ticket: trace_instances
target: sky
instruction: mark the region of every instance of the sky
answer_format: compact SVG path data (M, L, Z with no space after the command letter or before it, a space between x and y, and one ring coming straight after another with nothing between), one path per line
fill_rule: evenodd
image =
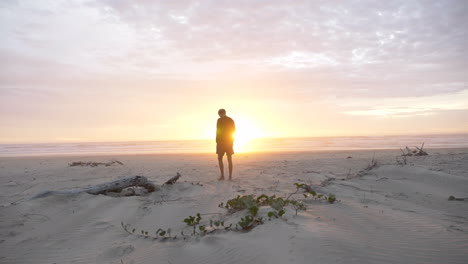
M224 108L237 124L239 137L293 137L437 134L468 133L468 1L460 0L413 1L409 0L391 1L325 0L321 1L237 0L184 1L116 0L53 0L29 1L1 0L0 5L0 143L119 141L205 139L214 137L218 109Z

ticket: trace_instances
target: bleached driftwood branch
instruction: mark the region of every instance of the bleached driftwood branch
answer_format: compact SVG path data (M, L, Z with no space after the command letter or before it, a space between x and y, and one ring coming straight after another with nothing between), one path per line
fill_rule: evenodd
M140 187L145 188L149 192L158 191L161 187L153 183L143 176L129 176L131 177L126 177L110 182L84 188L71 189L67 190L55 191L47 191L40 193L33 197L33 199L46 197L50 195L57 194L66 194L64 195L76 194L85 192L93 195L104 194L111 192L117 193L122 191L123 189L131 187ZM177 175L171 178L168 182L171 181L172 183L165 183L168 184L174 184L181 176L178 172Z
M406 148L407 153L405 153L400 147L400 149L402 152L403 153L402 156L421 156L428 155L428 153L423 150L424 145L424 141L422 145L419 149L419 147L414 147L416 148L415 150L411 150L410 148L406 146L405 150Z
M169 185L167 184L171 185L175 183L181 176L178 172L177 175L173 177L164 183L164 185Z

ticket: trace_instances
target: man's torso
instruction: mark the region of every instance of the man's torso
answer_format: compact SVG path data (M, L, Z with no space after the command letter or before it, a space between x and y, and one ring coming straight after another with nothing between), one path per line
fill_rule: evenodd
M234 122L230 117L226 116L219 118L217 122L217 128L216 141L217 143L224 142L233 142L234 140L233 135L235 131L235 126Z

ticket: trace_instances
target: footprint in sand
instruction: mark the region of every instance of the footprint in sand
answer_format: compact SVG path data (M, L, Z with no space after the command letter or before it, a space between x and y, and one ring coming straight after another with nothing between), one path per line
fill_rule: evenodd
M108 222L102 221L101 221L94 223L93 226L95 229L103 230L106 230L113 227L113 225Z
M136 248L132 245L119 245L121 246L116 246L108 249L104 252L102 253L100 257L104 259L115 258L121 258L132 253L135 249Z

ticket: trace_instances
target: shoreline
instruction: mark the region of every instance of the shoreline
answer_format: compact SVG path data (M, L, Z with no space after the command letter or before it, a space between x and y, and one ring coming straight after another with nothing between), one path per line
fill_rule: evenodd
M337 137L315 138L266 138L252 139L247 142L241 141L235 142L234 149L236 153L291 152L339 151L360 150L387 150L397 148L420 146L424 143L426 149L463 148L468 148L468 135L438 135L436 136L401 136L387 137L383 136L373 137ZM216 148L215 140L192 140L190 141L147 141L125 142L57 143L27 144L0 144L0 157L31 156L84 155L106 155L127 154L131 155L138 154L180 154L184 153L195 154L214 153Z
M166 155L170 156L185 155L189 156L198 155L216 155L215 151L211 152L159 152L143 153L139 152L129 153L112 153L108 152L98 153L93 152L87 153L66 153L34 154L28 154L8 156L4 156L0 155L0 159L30 158L56 158L91 157L89 158L98 157L110 157L117 156L115 157L130 156L162 156ZM390 148L364 148L360 149L356 148L343 149L328 149L306 150L284 150L260 151L236 152L233 157L241 155L265 155L300 154L336 152L378 152L397 151L401 154L400 149ZM468 147L457 147L449 148L445 147L435 148L434 147L428 148L423 149L429 151L443 151L447 152L451 151L461 151L468 150Z

